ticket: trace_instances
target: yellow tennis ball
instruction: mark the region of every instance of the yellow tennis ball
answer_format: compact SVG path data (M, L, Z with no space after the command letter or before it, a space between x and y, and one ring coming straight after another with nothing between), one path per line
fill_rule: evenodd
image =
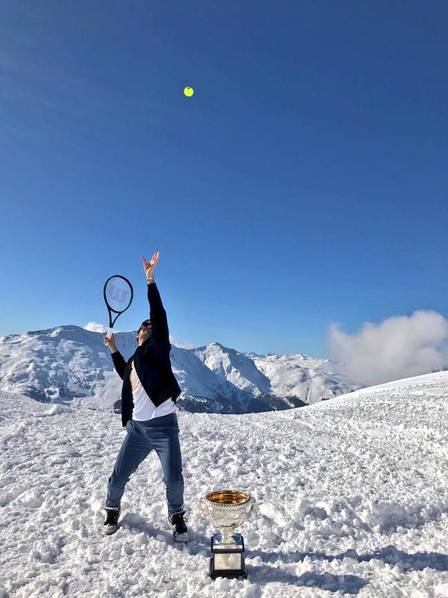
M188 86L184 88L184 95L187 97L192 97L194 93L194 89L192 87L188 87Z

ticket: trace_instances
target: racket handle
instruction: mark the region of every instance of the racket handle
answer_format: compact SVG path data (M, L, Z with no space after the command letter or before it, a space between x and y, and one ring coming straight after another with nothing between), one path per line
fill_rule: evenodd
M108 328L106 335L107 338L111 338L113 333L113 328L109 327Z

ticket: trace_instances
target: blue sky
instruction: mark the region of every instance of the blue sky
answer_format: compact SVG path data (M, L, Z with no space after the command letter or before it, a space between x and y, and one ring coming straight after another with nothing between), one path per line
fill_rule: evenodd
M353 333L366 321L376 322L424 308L447 314L448 134L447 2L263 1L232 2L198 1L56 2L5 2L0 5L0 266L0 335L91 321L108 323L102 296L103 281L114 272L126 275L134 282L135 303L116 325L123 330L134 329L147 314L146 285L139 256L161 251L155 276L168 313L171 334L181 342L199 346L215 340L242 351L324 354L327 331L332 322ZM184 85L192 85L197 93L189 100L182 95Z

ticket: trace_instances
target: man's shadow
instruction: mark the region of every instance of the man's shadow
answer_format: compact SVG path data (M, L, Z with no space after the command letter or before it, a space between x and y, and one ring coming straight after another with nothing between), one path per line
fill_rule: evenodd
M266 563L277 563L282 560L286 565L301 561L307 557L317 560L327 560L351 558L359 562L364 562L376 559L393 566L397 565L405 571L418 571L428 568L438 571L448 571L448 555L434 552L419 552L410 554L398 549L391 544L383 548L359 555L353 548L339 554L331 555L320 552L292 552L288 553L268 552L257 550L248 550L247 556L250 558L259 557ZM327 573L319 574L312 572L307 572L300 576L296 576L279 567L277 568L264 564L259 566L250 566L251 577L259 583L264 583L276 581L291 584L297 586L318 587L333 592L339 591L350 594L357 594L368 582L362 578L352 575L335 575Z
M410 554L398 549L394 545L389 545L385 547L365 554L358 554L355 549L350 549L342 553L334 555L330 555L319 552L295 552L289 553L267 552L256 550L251 550L247 553L252 557L258 556L266 562L274 562L282 560L289 564L295 562L303 560L306 556L316 560L326 560L351 558L359 562L369 561L375 559L383 561L385 564L396 565L407 571L417 571L429 568L438 571L448 571L448 555L442 553L432 552L421 552Z
M327 572L319 573L309 571L299 576L293 574L281 568L277 568L266 565L248 565L247 570L251 580L256 583L261 584L276 582L280 582L295 586L311 587L334 592L341 592L345 594L357 594L368 582L360 577L351 574L345 575L335 575Z
M385 564L397 565L402 569L408 571L417 571L429 568L438 571L448 571L448 555L434 552L421 552L410 554L398 549L392 545L367 553L359 554L353 548L336 555L330 555L320 552L292 552L288 553L266 552L259 550L248 550L248 558L260 557L266 563L277 563L282 560L286 565L304 560L306 556L316 560L327 560L351 558L359 562L365 562L374 559L382 560ZM328 573L321 573L307 572L300 576L296 576L288 572L281 567L271 567L267 564L250 566L251 578L260 584L276 581L298 586L317 587L329 591L339 591L349 594L357 594L368 582L360 577L353 575L335 575Z

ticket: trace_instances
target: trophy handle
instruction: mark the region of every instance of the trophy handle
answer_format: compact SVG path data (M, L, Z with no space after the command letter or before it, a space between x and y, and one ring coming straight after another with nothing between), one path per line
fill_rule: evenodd
M250 501L250 505L248 511L247 510L248 515L254 514L256 511L256 503L255 499L251 496Z

